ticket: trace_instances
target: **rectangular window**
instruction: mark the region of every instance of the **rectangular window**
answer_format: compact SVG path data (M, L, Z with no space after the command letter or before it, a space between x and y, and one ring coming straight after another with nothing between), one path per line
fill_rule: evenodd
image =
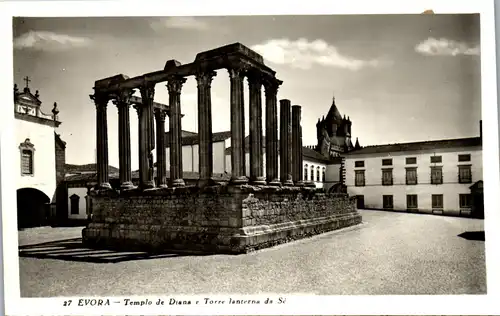
M471 172L471 166L469 165L460 165L459 167L458 165L459 171L459 183L472 183Z
M355 186L365 186L365 171L363 170L356 170L355 173Z
M416 164L417 162L417 158L415 157L407 157L406 160L406 164Z
M442 184L443 182L442 167L431 167L431 184Z
M460 209L461 208L471 208L471 194L459 194Z
M413 168L406 168L406 184L409 185L415 185L418 183L417 178L417 168L415 167L411 167Z
M392 165L392 159L382 159L382 165L384 166L388 166Z
M392 169L382 169L382 185L392 185L393 183L393 178Z
M364 167L364 161L355 161L355 166L356 168L360 167Z
M442 161L442 156L431 156L430 158L430 162L433 163L441 163Z
M461 162L471 161L471 155L469 154L460 154L462 155L458 155L458 161Z
M393 209L393 196L391 195L383 195L383 208L386 209Z
M417 209L418 207L418 196L416 195L407 195L407 209Z
M22 157L21 166L22 174L28 175L32 175L33 173L33 152L30 150L23 150L22 153Z
M432 208L435 209L443 209L443 195L432 195Z

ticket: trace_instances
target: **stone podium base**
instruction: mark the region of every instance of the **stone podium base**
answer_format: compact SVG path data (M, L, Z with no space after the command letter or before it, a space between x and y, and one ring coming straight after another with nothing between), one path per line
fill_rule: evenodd
M238 254L260 249L361 223L362 219L356 208L355 198L350 198L345 194L328 194L316 189L301 187L247 186L225 186L207 187L202 190L195 187L173 188L163 188L142 192L135 190L118 193L114 191L94 192L92 196L93 210L92 220L82 232L84 245L95 248L116 249L128 251L218 253Z

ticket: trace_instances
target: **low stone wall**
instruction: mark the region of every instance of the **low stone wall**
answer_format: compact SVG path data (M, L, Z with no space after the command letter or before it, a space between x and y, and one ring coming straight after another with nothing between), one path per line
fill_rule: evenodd
M356 208L355 198L350 198L345 194L330 194L308 188L289 188L238 186L219 186L203 190L193 187L178 189L157 189L143 192L133 191L118 193L112 191L92 193L93 215L92 220L83 231L84 244L94 247L113 248L133 250L217 253L243 253L361 223L361 217Z

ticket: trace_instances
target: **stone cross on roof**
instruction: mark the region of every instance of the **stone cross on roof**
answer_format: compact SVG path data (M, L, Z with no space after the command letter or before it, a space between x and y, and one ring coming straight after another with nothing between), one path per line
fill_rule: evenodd
M27 75L23 80L26 82L26 88L30 87L29 86L29 82L31 82L31 81Z

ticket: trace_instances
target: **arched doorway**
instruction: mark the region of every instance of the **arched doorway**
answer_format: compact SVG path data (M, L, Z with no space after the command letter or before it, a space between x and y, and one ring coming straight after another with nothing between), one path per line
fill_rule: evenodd
M50 200L48 196L40 190L32 188L23 188L17 190L17 202L18 228L23 228L38 227L47 225L50 214Z

